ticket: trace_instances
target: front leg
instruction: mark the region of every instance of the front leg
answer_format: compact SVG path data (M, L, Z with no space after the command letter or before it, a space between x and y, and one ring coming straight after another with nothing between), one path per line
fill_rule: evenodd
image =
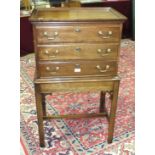
M39 137L40 141L40 146L43 147L45 146L44 139L44 135L43 120L43 114L42 99L42 94L40 93L38 84L35 84L35 91L36 105L37 112L38 124Z
M99 108L100 112L105 112L105 98L106 92L101 91L100 94L100 110Z
M119 88L119 81L115 81L114 83L113 94L111 97L112 97L111 106L109 118L109 122L108 135L108 143L112 143L114 130L115 120L116 113L117 107L117 103Z
M45 98L46 94L42 94L42 104L43 116L46 116L46 99Z

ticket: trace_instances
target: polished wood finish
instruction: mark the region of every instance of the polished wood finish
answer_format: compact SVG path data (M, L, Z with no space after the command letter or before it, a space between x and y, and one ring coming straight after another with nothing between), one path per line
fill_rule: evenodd
M122 21L126 19L126 17L125 16L121 14L117 11L109 7L105 7L105 8L68 8L50 8L34 10L34 11L30 19L33 22L60 22L65 21L63 22L73 21L77 22L82 21L103 21L109 21L113 20L118 21Z
M43 116L46 116L46 103L45 94L42 94L42 104Z
M49 116L51 115L43 117L43 119L47 120L50 119L57 119L64 118L68 119L73 118L71 119L82 118L87 118L98 117L102 117L107 115L107 113L105 112L101 113L99 113L95 114L97 113L85 114L75 114L61 115L53 115Z
M117 61L86 61L82 60L84 61L73 61L75 62L69 61L58 61L46 61L42 62L40 61L38 65L39 69L38 75L42 78L43 77L57 77L64 76L62 77L87 76L108 76L117 75Z
M105 112L105 100L106 92L102 91L100 93L100 110L99 108L100 112Z
M42 101L42 96L39 89L38 85L35 84L35 93L36 103L37 113L38 123L38 127L40 142L40 146L43 147L45 146L44 141L44 135L43 120L43 116Z
M118 12L110 8L95 8L91 9L89 8L85 9L79 8L57 8L53 9L40 9L34 11L30 19L33 25L34 42L36 63L36 74L34 82L35 83L36 99L37 112L39 124L39 128L40 146L44 146L44 141L43 120L58 118L87 118L93 117L106 116L109 122L108 142L111 143L113 138L115 114L116 112L118 91L120 78L117 76L119 53L122 25L123 22L126 18ZM44 95L52 92L67 91L81 92L84 91L95 91L97 90L101 92L100 105L99 109L100 113L92 114L81 114L73 115L75 114L63 115L46 115L46 108ZM105 96L106 92L113 92L112 102L110 114L108 116L105 105Z
M116 81L114 84L114 88L112 88L116 91L113 91L113 94L111 106L109 118L109 122L108 137L108 143L112 143L113 135L114 132L115 118L117 106L117 102L119 89L119 81Z
M38 45L37 47L38 55L38 59L41 60L61 60L86 59L95 59L93 58L100 59L105 59L117 60L118 56L119 43L109 43L105 44L99 43L75 43L77 44L71 43L64 43L62 44L43 45Z
M113 90L113 83L115 83L110 81L102 82L98 81L94 82L89 82L90 81L86 82L66 82L52 83L40 84L40 93L50 93L51 91L51 90L55 92L59 92L61 89L61 92L66 91L82 92L86 91L105 90Z
M132 31L131 30L132 24L133 26L131 18L132 14L131 4L132 0L116 0L118 1L112 0L114 1L103 0L103 2L93 2L93 0L92 0L91 3L81 3L81 7L111 7L117 10L129 18L125 21L123 28L123 32L122 36L125 38L131 38ZM20 20L20 52L21 56L34 52L33 44L32 31L32 25L31 25L29 20L27 19L30 17L21 17ZM68 7L72 6L73 8L72 1L69 1L69 4L67 4L67 8ZM76 3L74 0L73 3ZM76 6L77 8L77 5L73 5ZM66 3L65 4L66 6Z
M90 24L69 24L66 26L61 25L57 26L51 26L50 28L46 26L39 26L35 27L36 35L38 44L44 44L55 43L76 42L118 42L120 38L121 26L120 24L113 25L101 23L102 24L96 24L98 25L91 23L93 24L88 23Z

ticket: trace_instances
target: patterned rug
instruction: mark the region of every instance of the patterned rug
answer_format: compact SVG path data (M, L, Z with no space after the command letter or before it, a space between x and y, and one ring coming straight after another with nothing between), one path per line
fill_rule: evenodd
M43 122L45 123L45 136L46 148L39 148L39 142L37 120L35 103L34 94L34 87L33 83L34 71L35 65L34 54L26 55L28 56L21 57L21 126L21 154L32 155L134 155L134 96L134 42L126 39L122 40L121 47L119 67L119 74L121 78L118 103L114 136L113 144L107 144L106 140L107 138L107 130L108 126L107 122L105 118L69 119L57 119ZM88 92L82 93L61 92L57 93L53 93L53 95L46 95L47 111L49 113L55 114L62 113L60 114L75 113L91 113L98 112L99 104L99 92ZM107 107L109 107L109 102L107 102Z

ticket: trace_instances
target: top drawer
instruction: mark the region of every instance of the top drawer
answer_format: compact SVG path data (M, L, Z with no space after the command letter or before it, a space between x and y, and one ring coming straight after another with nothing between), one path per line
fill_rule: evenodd
M108 26L103 24L91 25L85 24L87 25L76 25L58 26L37 26L35 27L36 33L36 39L38 44L44 44L58 42L118 42L120 39L121 32L121 28L118 24L118 26L108 25Z

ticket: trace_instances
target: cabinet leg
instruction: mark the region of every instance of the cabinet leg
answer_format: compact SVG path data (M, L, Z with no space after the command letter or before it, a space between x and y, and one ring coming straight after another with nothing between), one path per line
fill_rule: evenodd
M110 99L113 100L113 92L111 92L113 91L109 92L110 96Z
M38 123L39 138L40 140L40 146L43 147L45 146L44 140L44 136L43 121L43 113L42 100L42 96L40 92L37 84L35 84L35 90L36 104L37 113Z
M45 94L42 94L42 106L43 112L43 116L46 116L46 105L45 98Z
M100 110L99 108L100 112L105 112L105 98L106 92L101 91L100 96Z
M118 94L119 88L119 81L115 81L114 84L113 93L112 97L111 106L109 120L108 136L108 143L112 143L114 130L115 120L117 105Z

